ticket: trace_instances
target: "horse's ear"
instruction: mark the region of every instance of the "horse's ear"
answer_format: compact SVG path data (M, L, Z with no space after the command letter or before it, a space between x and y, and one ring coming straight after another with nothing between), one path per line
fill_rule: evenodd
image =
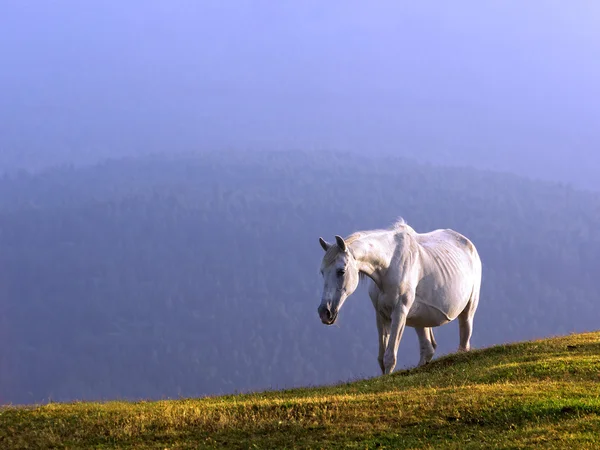
M331 247L331 244L327 243L324 239L320 237L319 240L319 242L322 248L326 251Z
M341 236L335 235L336 242L341 251L346 252L347 248L346 244L344 240Z

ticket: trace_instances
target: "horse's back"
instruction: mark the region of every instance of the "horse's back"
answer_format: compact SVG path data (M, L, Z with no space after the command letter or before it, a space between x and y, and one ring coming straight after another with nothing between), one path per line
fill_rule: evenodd
M464 265L460 269L471 268L476 270L482 265L475 245L465 236L451 229L444 229L416 235L416 240L419 245L421 252L425 254L427 261L431 260L444 262L451 268L457 265ZM444 270L446 266L437 268Z
M475 246L467 237L456 231L451 229L441 229L425 233L417 233L415 237L418 244L426 248L445 247L452 248L463 251L466 255L477 256L478 259L478 254Z

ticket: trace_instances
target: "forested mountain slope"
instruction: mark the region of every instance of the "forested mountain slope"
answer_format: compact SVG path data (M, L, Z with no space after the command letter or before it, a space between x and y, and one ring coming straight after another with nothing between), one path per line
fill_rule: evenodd
M49 400L176 397L325 383L377 374L375 320L364 288L345 303L338 327L323 327L316 314L322 284L317 272L322 253L317 238L389 225L401 215L418 231L450 227L467 235L478 247L484 266L482 293L472 342L475 347L598 328L597 302L600 290L600 196L555 184L532 182L512 175L420 165L407 160L328 153L210 153L185 156L116 160L86 168L61 168L34 175L12 175L0 180L0 402L28 403ZM438 354L456 350L459 331L454 323L437 330ZM415 365L418 355L413 329L407 329L400 350L400 366Z

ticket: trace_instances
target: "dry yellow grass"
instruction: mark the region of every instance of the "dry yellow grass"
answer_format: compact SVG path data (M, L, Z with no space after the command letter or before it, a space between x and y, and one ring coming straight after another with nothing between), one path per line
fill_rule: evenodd
M490 348L465 354L456 354L441 358L425 367L381 377L330 387L200 399L133 403L123 402L56 404L33 407L8 407L0 410L0 448L336 448L442 448L446 449L491 448L599 448L600 441L600 333L587 333L544 340Z

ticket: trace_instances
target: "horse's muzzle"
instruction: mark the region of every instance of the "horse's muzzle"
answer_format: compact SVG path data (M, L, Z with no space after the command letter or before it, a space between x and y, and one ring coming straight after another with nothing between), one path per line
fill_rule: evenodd
M330 305L321 304L318 309L319 316L323 324L328 325L332 325L335 321L337 318L337 312L332 312L330 307L328 306Z

